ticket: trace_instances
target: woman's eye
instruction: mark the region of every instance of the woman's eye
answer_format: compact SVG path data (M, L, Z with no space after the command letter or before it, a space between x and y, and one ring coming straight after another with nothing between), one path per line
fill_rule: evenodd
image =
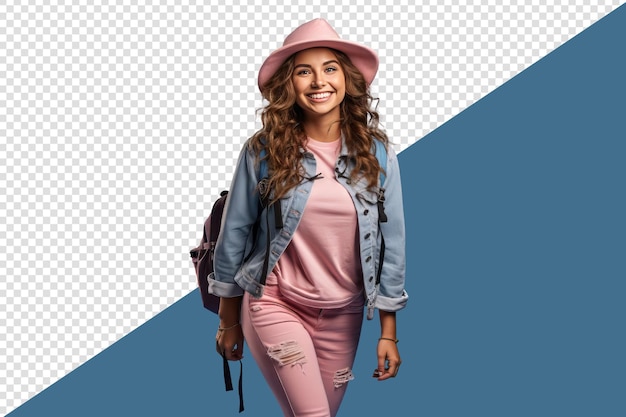
M298 70L297 75L307 75L309 72L309 70L306 70L304 69L299 71Z
M327 69L326 67L326 72L333 72L337 70L337 68L333 67L328 67Z

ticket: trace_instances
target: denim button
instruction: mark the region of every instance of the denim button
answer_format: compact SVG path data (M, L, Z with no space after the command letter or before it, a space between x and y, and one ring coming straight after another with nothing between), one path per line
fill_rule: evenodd
M373 280L373 276L370 276L369 278L369 282L372 282Z
M369 239L371 234L369 233L367 233L364 237L364 239Z
M368 209L365 209L363 213L364 215L368 215L369 211Z
M368 256L366 259L366 262L370 262L372 258L370 257L372 256Z

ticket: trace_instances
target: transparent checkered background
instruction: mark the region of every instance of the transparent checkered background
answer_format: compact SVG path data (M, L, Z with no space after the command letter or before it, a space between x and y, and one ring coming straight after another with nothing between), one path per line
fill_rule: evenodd
M264 58L296 26L315 17L327 18L343 37L368 44L380 53L381 66L372 90L379 97L384 126L401 151L620 5L618 1L599 2L575 1L519 1L500 6L499 1L472 1L460 7L457 1L396 1L366 6L357 1L339 1L333 6L275 5L269 0L226 6L210 0L166 0L155 2L120 0L34 0L28 1L0 0L0 327L0 413L9 412L195 288L195 278L187 251L199 240L202 221L219 191L227 187L241 143L259 127L256 111L263 103L256 87L256 73Z

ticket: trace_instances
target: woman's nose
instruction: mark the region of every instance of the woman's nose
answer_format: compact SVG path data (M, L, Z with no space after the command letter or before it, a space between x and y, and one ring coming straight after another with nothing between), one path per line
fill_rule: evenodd
M323 77L324 76L315 76L311 84L313 88L320 88L326 85L326 83Z

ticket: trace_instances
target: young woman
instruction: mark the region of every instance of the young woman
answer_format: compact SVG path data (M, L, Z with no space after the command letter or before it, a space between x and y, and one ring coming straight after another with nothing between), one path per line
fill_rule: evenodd
M209 278L210 292L220 296L220 325L216 337L217 350L230 361L242 358L244 338L286 416L335 416L350 380L365 309L371 319L374 309L379 309L381 332L377 348L377 365L373 376L381 381L396 376L401 362L397 344L396 312L405 306L408 296L404 290L405 252L404 218L398 162L385 134L378 126L378 114L372 105L369 87L378 69L378 58L375 52L364 46L341 39L325 20L317 19L302 25L286 38L282 47L270 54L259 71L258 85L267 104L262 113L263 126L243 147L233 178L215 254L215 272ZM381 165L376 155L376 146L384 146L386 160ZM268 167L269 176L261 182L260 160ZM267 209L260 202L262 197L271 203ZM252 229L260 215L260 227Z

